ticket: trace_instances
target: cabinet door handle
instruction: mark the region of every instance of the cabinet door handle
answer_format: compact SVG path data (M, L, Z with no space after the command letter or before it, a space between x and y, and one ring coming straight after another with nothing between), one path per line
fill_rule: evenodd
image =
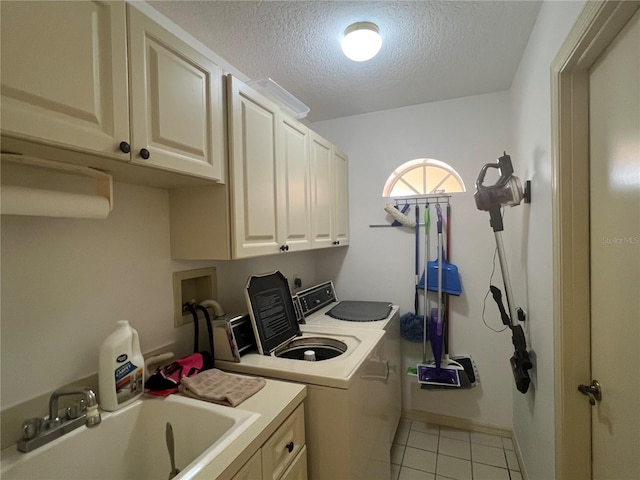
M340 242L336 240L336 241L333 242L333 245L339 245Z
M288 251L289 250L289 246L287 245L281 245L280 250L284 252L284 251Z
M119 147L120 151L127 154L130 153L131 149L130 144L124 141L122 141L119 145Z
M285 447L290 454L293 451L294 447L294 442L292 441L290 441Z
M146 160L149 159L150 155L150 153L148 149L144 148L142 148L139 153L139 154L142 158Z

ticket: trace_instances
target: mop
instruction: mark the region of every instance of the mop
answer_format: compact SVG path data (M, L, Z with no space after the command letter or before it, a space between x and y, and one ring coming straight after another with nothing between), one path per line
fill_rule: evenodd
M439 203L436 206L438 221L437 219L438 241L438 293L437 308L431 310L428 326L428 335L434 357L434 364L421 364L417 365L418 380L421 384L454 387L461 387L460 376L460 371L455 368L446 367L442 367L443 328L442 289L442 213ZM427 304L426 297L427 290L425 288L425 308ZM424 268L428 268L427 261Z
M443 365L447 368L454 368L459 371L460 383L460 388L468 388L475 387L478 382L478 373L473 359L467 355L459 355L455 357L449 357L449 350L450 329L449 318L449 294L445 294L443 300L444 316L443 320L444 326L444 332L443 336L444 342L444 354ZM451 257L451 205L447 204L446 239L447 249L446 247L447 256ZM441 385L422 385L422 388L433 390L448 388Z
M425 207L424 219L425 229L425 249L425 276L426 274L426 267L430 254L429 232L430 228L430 207L428 202ZM423 330L423 353L422 362L426 364L426 348L428 329L427 320L428 304L428 300L427 291L425 288L424 293L424 307Z

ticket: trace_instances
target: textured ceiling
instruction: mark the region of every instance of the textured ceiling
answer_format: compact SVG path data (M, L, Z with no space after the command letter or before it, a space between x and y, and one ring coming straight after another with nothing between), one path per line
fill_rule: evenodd
M147 1L151 6L183 28L250 78L257 79L270 77L310 107L309 121L317 121L416 104L505 90L509 88L540 7L540 1L201 1L175 0L171 1ZM340 40L345 27L357 21L372 21L378 25L383 39L382 50L373 60L359 63L348 60L341 52Z

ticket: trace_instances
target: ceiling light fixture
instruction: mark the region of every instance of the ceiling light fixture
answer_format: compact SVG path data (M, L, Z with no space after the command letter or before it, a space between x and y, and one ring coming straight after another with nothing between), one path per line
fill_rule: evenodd
M375 56L380 50L382 43L382 39L379 33L378 26L371 22L357 22L347 27L344 33L344 36L341 43L344 54L351 60L360 62L369 60Z

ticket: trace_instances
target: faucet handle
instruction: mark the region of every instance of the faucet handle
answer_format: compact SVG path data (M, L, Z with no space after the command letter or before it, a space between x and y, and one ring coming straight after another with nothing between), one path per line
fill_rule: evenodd
M23 440L30 440L38 436L42 429L43 423L43 419L39 417L34 417L24 421L22 424L22 436Z
M83 398L77 402L72 403L66 407L66 415L68 419L74 419L79 417L83 415L86 411L86 402Z

